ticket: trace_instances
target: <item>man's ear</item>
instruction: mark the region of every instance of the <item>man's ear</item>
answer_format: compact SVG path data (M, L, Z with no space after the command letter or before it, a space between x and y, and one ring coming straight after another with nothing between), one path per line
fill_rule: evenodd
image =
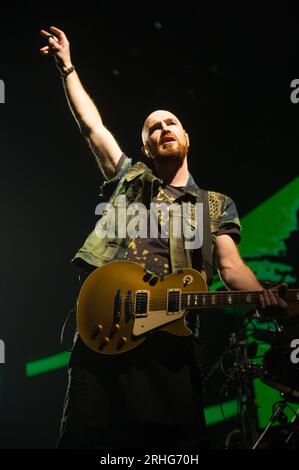
M141 146L143 147L141 149L143 153L146 157L150 158L149 152L148 151L145 146Z
M190 143L189 136L187 132L185 130L185 132L187 143L188 149L190 145Z

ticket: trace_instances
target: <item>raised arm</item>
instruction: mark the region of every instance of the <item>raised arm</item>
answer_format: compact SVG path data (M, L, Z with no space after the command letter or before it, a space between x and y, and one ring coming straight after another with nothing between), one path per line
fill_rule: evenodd
M105 178L109 179L114 176L117 164L122 154L120 147L111 133L104 125L100 114L94 103L84 88L75 69L73 71L63 78L63 84L70 109L77 122L81 132L85 136L88 141ZM50 32L41 29L41 35L47 39L48 45L41 48L40 51L44 56L51 55L55 58L56 63L62 74L72 67L69 42L63 31L51 25Z

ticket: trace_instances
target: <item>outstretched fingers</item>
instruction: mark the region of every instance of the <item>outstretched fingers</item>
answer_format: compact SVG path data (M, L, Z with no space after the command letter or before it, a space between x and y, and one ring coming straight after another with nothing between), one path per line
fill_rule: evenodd
M39 49L41 53L45 55L49 54L49 46L44 46L46 47L43 47Z
M58 36L59 40L66 41L64 40L68 40L67 39L63 31L53 26L50 27L51 32L53 32Z
M47 39L51 38L49 37L54 37L54 35L50 33L45 30L41 30L40 33L41 35ZM55 39L58 41L58 40L56 37Z
M61 49L61 45L59 44L57 39L52 37L50 34L50 37L48 39L50 49L54 52L56 52L60 50Z
M44 47L40 48L40 53L44 55L52 55L60 60L62 66L70 63L70 50L69 43L63 31L53 26L52 26L47 30L41 29L40 33L47 42L47 43Z

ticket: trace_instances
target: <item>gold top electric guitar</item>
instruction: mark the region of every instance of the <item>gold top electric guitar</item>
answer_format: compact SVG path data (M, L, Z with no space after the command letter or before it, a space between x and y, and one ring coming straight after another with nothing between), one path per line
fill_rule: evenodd
M191 268L187 268L162 278L149 273L139 264L128 261L114 261L94 270L85 281L79 293L77 308L77 325L80 337L89 348L101 354L117 354L126 352L136 347L145 340L148 334L157 330L163 330L178 336L187 336L193 334L184 321L189 310L194 311L205 308L244 306L255 307L258 303L260 291L230 291L208 292L206 282L199 272ZM299 290L289 290L285 291L284 298L290 304L299 304Z

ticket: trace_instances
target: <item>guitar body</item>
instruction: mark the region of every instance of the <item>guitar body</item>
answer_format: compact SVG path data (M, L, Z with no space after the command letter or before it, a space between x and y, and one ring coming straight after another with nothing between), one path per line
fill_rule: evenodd
M77 308L77 325L80 337L89 348L98 353L111 355L123 353L133 349L146 340L147 335L152 333L156 330L163 330L179 336L187 336L192 334L191 330L185 325L186 308L182 311L178 299L181 294L191 291L207 292L207 286L205 280L199 272L191 268L184 269L179 272L160 278L147 272L141 265L128 261L114 261L94 270L85 281L79 293Z

